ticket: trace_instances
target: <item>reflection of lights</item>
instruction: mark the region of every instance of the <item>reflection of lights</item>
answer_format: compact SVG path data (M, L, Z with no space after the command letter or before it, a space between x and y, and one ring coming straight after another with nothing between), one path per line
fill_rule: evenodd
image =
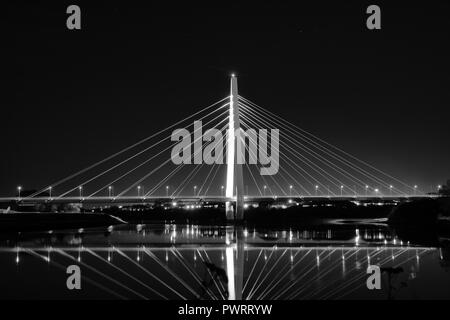
M246 230L245 228L243 234L245 238L246 236L247 238L248 234L247 228Z

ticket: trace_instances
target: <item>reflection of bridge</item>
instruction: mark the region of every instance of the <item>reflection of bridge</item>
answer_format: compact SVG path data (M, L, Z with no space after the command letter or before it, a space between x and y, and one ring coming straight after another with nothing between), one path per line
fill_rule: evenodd
M82 268L83 290L87 290L86 283L104 292L107 297L153 299L334 299L350 297L353 292L366 292L367 265L377 265L383 268L402 268L405 279L414 279L420 271L421 260L430 254L437 259L444 259L438 249L420 246L413 246L380 229L358 230L346 230L345 235L328 230L318 231L275 231L271 234L259 233L239 227L216 228L212 230L190 225L180 228L175 225L166 225L163 234L147 232L144 226L138 225L133 233L129 228L111 230L106 239L101 231L75 234L64 241L55 234L41 235L49 241L24 235L15 247L0 247L0 255L9 254L23 270L29 268L38 269L36 263L49 263L65 272L67 265L77 264ZM381 298L385 298L387 288L383 285L384 291L380 291ZM201 232L206 232L202 241Z
M227 245L150 247L143 245L135 247L96 246L66 247L19 247L12 249L0 249L0 254L7 252L13 254L18 265L27 256L36 257L45 263L49 263L65 271L65 265L78 264L83 269L83 281L104 291L108 297L127 299L131 298L148 299L257 299L334 299L345 298L362 288L366 291L367 268L369 264L392 268L403 267L406 278L415 277L420 269L420 260L423 255L435 253L437 249L424 247L394 246L306 246L302 247L277 245L257 246L232 243ZM225 278L219 270L224 270Z

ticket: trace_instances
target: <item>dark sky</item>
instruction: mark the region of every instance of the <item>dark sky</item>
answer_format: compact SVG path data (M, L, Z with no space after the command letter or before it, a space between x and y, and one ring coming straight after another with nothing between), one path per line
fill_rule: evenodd
M227 4L206 6L189 1L182 5L174 2L166 6L119 1L90 2L61 1L7 5L4 31L10 36L6 62L12 71L2 105L1 167L0 196L13 195L17 184L29 189L42 187L85 167L167 126L228 94L229 73L238 73L240 94L383 170L411 184L419 184L426 190L450 178L450 85L450 1L427 1L419 5L400 1L394 6L378 2L382 11L382 30L370 31L365 27L367 5L372 3L341 1L296 6L257 2L252 6ZM69 4L79 4L82 11L82 31L69 31L66 27L66 9Z

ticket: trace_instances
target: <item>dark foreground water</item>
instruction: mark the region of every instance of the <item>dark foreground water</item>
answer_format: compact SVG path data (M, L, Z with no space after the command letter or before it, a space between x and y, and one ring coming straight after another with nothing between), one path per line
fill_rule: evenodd
M450 299L450 252L447 238L434 231L424 233L408 230L395 230L380 222L365 222L336 221L327 224L296 229L273 230L238 227L212 227L189 225L127 225L107 228L0 235L0 299L199 299L446 299ZM369 290L366 285L368 265L381 266L381 290ZM71 265L78 265L81 271L81 290L68 290L66 268Z

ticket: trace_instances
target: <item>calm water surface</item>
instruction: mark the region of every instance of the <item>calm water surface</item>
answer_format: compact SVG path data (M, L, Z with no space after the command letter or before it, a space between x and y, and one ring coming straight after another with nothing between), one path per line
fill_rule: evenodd
M0 298L7 299L189 299L450 299L450 252L447 239L436 234L410 237L408 233L399 233L382 223L367 223L342 221L316 226L307 226L295 229L259 229L227 226L223 227L167 224L163 225L127 225L106 228L0 235ZM382 290L368 290L366 284L368 264L382 267ZM66 286L68 265L80 265L82 276L82 290L68 290Z

